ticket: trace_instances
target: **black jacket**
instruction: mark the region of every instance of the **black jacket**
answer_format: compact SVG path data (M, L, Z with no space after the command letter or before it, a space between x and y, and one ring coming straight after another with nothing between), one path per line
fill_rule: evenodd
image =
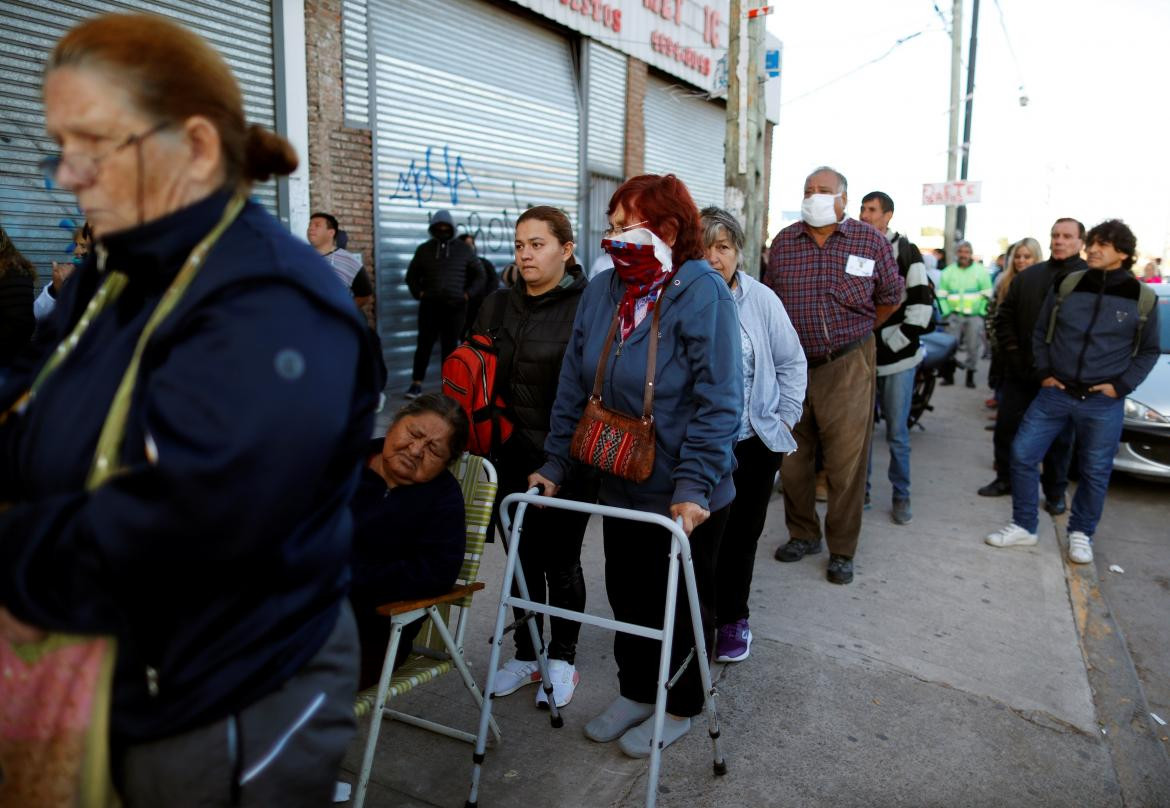
M379 474L367 468L362 473L351 506L354 522L354 536L352 552L352 578L350 596L360 623L379 606L390 601L429 597L443 594L455 584L464 558L466 534L463 496L458 481L444 469L435 480L419 484L389 488ZM372 441L371 448L381 452L382 440Z
M507 445L508 454L532 463L530 472L544 463L544 442L549 430L550 413L555 400L563 356L572 332L574 320L581 295L588 283L579 266L570 267L564 283L539 296L528 296L523 278L509 289L499 290L486 300L473 327L473 332L488 334L497 338L501 353L501 367L507 380L505 399L510 409L515 430ZM499 335L491 335L491 325L500 306L505 310Z
M0 272L0 369L9 366L16 357L28 344L35 326L35 319L33 315L33 277L15 268L10 268L5 272Z
M191 250L218 221L229 197L220 192L175 213L101 240L95 252L109 251L105 271L129 276L124 292L94 319L67 360L50 376L24 414L0 424L0 498L11 506L0 510L0 603L29 624L60 631L115 635L118 642L110 733L116 744L167 737L237 712L278 689L319 651L336 624L348 583L352 523L348 503L355 489L380 389L366 328L348 294L312 248L295 238L259 205L249 202L223 235L175 309L161 322L143 353L121 456L124 472L89 492L85 481L107 412L146 321ZM92 258L73 274L45 325L48 347L59 343L79 320L104 276ZM21 392L46 356L0 390L0 412Z
M1063 260L1051 259L1028 268L1012 280L1002 304L998 306L995 317L996 342L1002 362L1002 370L1004 377L1022 381L1036 381L1032 345L1033 332L1049 291L1069 272L1087 269L1085 261L1078 255Z
M455 237L452 219L447 211L438 211L433 218L429 230L432 238L418 246L408 267L405 280L411 294L416 300L424 297L454 301L477 297L485 285L485 273L480 260L469 245ZM442 223L451 226L451 236L441 241L435 234Z
M1038 317L1032 334L1037 378L1053 376L1065 384L1087 387L1102 383L1111 383L1120 397L1128 395L1146 378L1159 357L1158 306L1154 306L1141 330L1138 345L1139 305L1143 284L1127 268L1110 271L1093 270L1085 273L1058 308L1051 344L1047 341L1049 323L1059 292L1059 282L1055 280Z

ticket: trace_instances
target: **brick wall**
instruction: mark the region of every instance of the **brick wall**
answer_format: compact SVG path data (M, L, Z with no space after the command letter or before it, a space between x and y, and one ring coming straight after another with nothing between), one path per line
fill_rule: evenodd
M646 63L629 56L627 72L626 117L624 162L624 174L626 178L642 174L644 169L645 134L643 109L648 75L648 68Z
M312 210L333 213L349 236L348 250L362 253L367 268L373 272L374 221L373 216L372 137L370 130L345 127L343 93L341 0L305 0L306 52L308 83L308 100L310 204Z

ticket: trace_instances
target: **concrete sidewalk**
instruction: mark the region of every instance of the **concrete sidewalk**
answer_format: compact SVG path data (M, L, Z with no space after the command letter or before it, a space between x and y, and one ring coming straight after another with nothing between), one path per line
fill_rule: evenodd
M853 585L835 587L824 580L827 552L787 565L772 560L774 547L786 540L781 499L774 496L758 553L751 604L752 654L744 663L714 666L728 775L714 778L705 722L664 753L659 802L663 806L1006 806L1123 805L1121 784L1098 725L1089 678L1052 521L1043 513L1039 546L998 550L983 545L983 534L1009 521L1009 501L977 497L975 490L991 478L982 391L940 387L923 431L913 432L913 524L901 529L890 522L884 437L876 437L873 509L866 514ZM647 765L584 738L580 728L617 694L610 634L587 626L582 632L577 661L582 681L558 731L533 704L536 688L527 688L494 704L505 740L487 751L480 806L635 806L643 804ZM404 725L387 722L376 759L370 806L463 806L471 772L471 746ZM488 588L476 598L467 647L479 682L484 679L504 560L500 547L490 546L480 576ZM455 674L402 699L399 706L475 729L478 716ZM599 524L594 520L583 553L591 610L607 616ZM346 761L346 779L354 782L365 734L363 725Z

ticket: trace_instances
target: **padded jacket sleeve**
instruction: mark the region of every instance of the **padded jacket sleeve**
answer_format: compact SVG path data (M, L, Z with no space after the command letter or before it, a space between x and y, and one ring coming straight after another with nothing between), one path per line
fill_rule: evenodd
M0 601L19 617L37 626L91 632L117 631L146 576L156 588L159 569L181 577L212 565L255 564L294 551L284 543L306 525L344 507L356 481L356 464L369 434L371 413L355 413L360 374L356 331L339 325L334 314L324 314L292 287L237 288L191 315L180 336L158 364L144 373L128 433L157 447L150 461L127 440L128 469L96 490L71 492L15 503L0 513ZM293 350L303 360L282 375L274 369L274 355ZM338 548L318 545L294 548L302 560L316 552L332 559Z

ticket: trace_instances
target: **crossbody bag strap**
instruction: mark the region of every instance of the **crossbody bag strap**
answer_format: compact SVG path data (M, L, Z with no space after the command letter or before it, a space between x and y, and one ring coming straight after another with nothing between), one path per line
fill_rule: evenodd
M646 378L643 401L643 419L652 419L654 394L653 389L656 367L656 361L660 316L663 301L661 295L654 308L647 359Z
M655 303L649 339L647 358L646 380L644 388L642 418L651 419L653 411L653 387L656 369L656 359L662 298ZM592 396L600 400L605 370L610 350L616 334L620 316L620 302L610 327L597 368Z
M217 224L195 247L151 314L137 341L134 352L117 389L101 430L86 485L87 490L93 491L121 471L118 465L118 457L126 431L130 408L144 351L151 337L159 325L177 306L195 278L207 255L225 231L235 220L245 205L246 197L238 193L229 200Z
M601 393L606 366L611 347L615 338L619 324L621 303L619 302L613 317L596 370L594 386L592 392L592 397L601 399Z

